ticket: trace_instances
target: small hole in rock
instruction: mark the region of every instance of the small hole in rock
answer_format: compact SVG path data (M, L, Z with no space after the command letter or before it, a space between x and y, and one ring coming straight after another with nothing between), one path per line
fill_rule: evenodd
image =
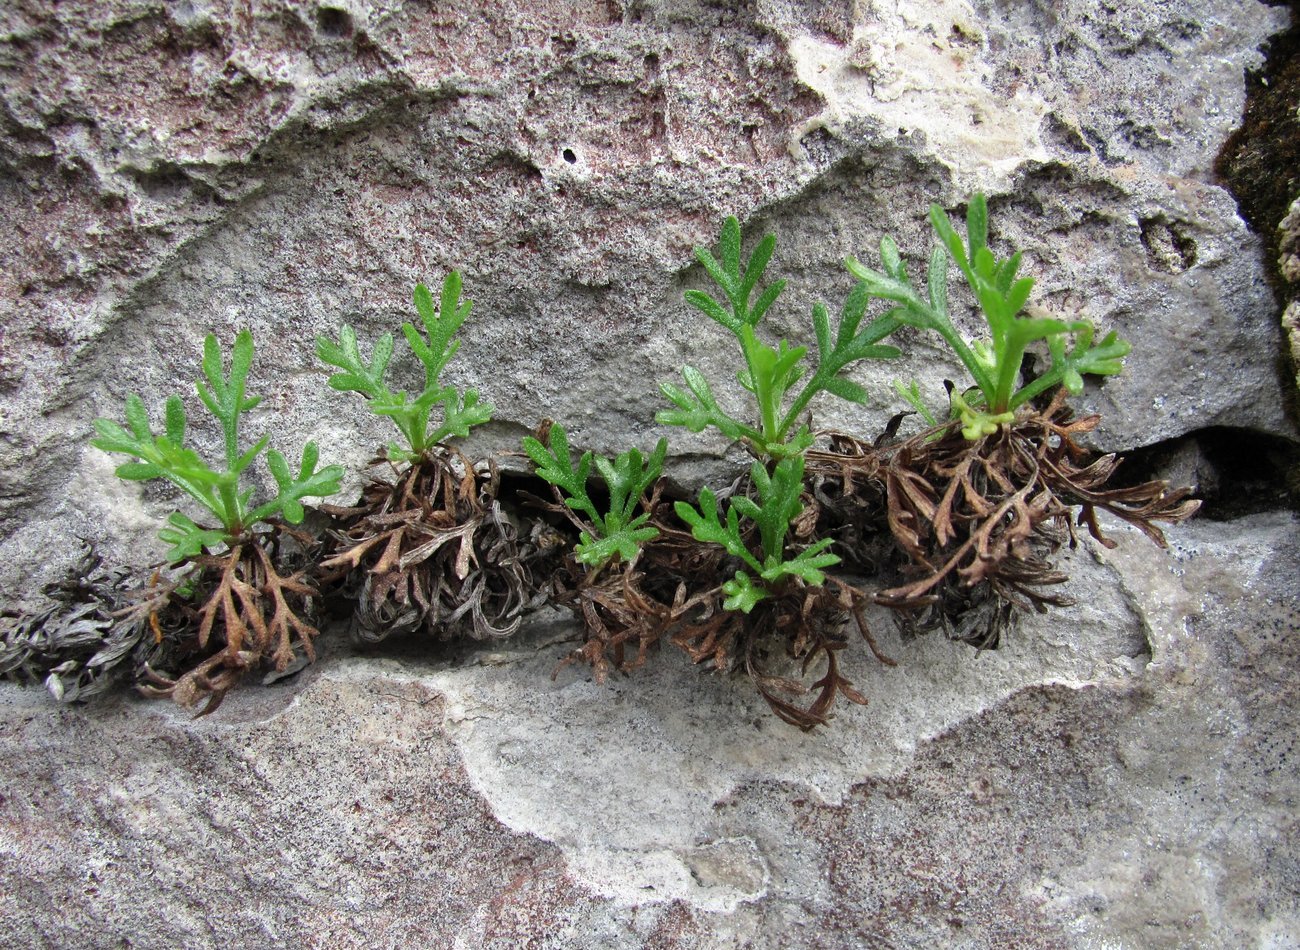
M320 31L325 35L338 38L350 36L352 32L352 17L346 10L330 7L323 7L317 11L317 24Z
M561 154L563 159L566 163L573 164L577 163L577 154L570 148L564 148Z

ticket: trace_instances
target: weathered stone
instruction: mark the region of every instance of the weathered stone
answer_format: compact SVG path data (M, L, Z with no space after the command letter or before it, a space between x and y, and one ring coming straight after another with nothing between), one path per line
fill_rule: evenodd
M1279 225L1279 255L1278 266L1280 276L1288 285L1292 298L1282 316L1282 327L1287 336L1292 368L1296 370L1296 386L1300 389L1300 196L1292 205L1288 214Z
M852 673L871 705L844 708L831 728L806 736L770 717L744 677L705 676L669 649L636 674L601 688L575 667L547 676L574 640L568 624L541 625L500 650L381 658L332 655L291 682L234 693L212 718L194 721L166 706L121 699L82 709L56 708L40 690L0 689L0 938L8 945L95 946L126 938L134 946L303 945L513 946L536 938L554 946L847 946L875 940L890 946L1287 946L1299 938L1295 749L1300 530L1293 515L1182 527L1168 557L1135 532L1116 527L1117 549L1087 548L1070 561L1086 597L1077 606L1025 625L1001 650L984 653L931 637L902 643L885 623L877 630L897 669L855 659Z
M1278 373L1276 313L1255 239L1212 174L1216 152L1242 112L1243 73L1286 14L1257 2L1084 3L897 2L370 4L16 0L0 11L0 580L10 602L28 598L90 538L110 557L144 564L162 553L153 533L178 497L113 478L114 459L85 447L93 416L119 416L126 393L191 395L203 335L251 328L260 345L253 390L267 397L256 420L287 453L315 437L328 458L358 468L388 436L355 400L326 390L311 339L349 321L367 341L411 318L410 288L460 267L476 311L449 375L498 406L474 451L508 451L545 416L564 422L577 442L607 452L656 440L657 387L690 361L733 403L731 341L682 303L682 290L705 285L690 253L736 213L748 239L778 234L774 274L791 278L771 330L808 343L811 303L838 305L853 286L841 259L875 261L880 237L894 234L917 274L932 243L924 213L933 200L957 215L974 189L989 194L996 247L1024 247L1040 304L1115 328L1135 343L1124 375L1090 386L1079 405L1105 414L1097 445L1133 449L1221 425L1295 439ZM894 670L847 650L850 674L872 704L842 708L832 728L805 737L773 720L745 679L703 675L667 648L635 676L598 687L574 666L548 677L577 634L557 618L496 649L355 656L340 646L297 678L238 692L205 721L123 697L81 709L56 708L40 690L0 689L0 943L69 946L389 945L554 946L1287 946L1300 942L1296 816L1297 521L1277 513L1176 529L1170 557L1120 527L1114 552L1089 544L1070 557L1078 605L1027 621L1000 651L982 654L934 638L902 642L873 616ZM814 421L872 436L899 407L887 382L914 377L933 403L962 369L931 340L907 331L899 363L862 368L868 408L816 404ZM675 478L720 480L742 464L715 436L674 434ZM196 437L213 447L218 432L195 412Z
M1098 443L1115 450L1152 443L1214 424L1291 435L1273 368L1276 340L1255 242L1209 174L1217 147L1242 111L1242 72L1284 13L1256 3L1036 7L950 1L877 9L842 3L671 4L375 5L160 3L117 2L6 5L0 25L4 350L0 357L5 577L54 571L73 535L136 552L161 550L147 526L176 502L164 489L122 489L111 476L111 461L85 446L91 417L119 414L125 392L138 390L152 407L192 386L201 338L250 326L260 344L256 390L267 396L260 421L289 451L313 436L331 457L357 467L386 436L355 400L324 390L311 339L350 320L370 340L411 316L410 287L459 266L477 310L451 375L497 404L497 420L475 444L483 452L510 448L544 416L564 421L579 441L605 451L654 442L658 387L689 360L724 388L733 368L732 343L682 303L681 290L703 282L689 249L714 240L724 215L739 214L750 236L774 229L780 242L774 270L792 279L771 328L806 343L813 300L837 306L852 285L840 262L849 253L873 262L881 235L895 234L916 271L932 246L924 211L935 200L956 212L977 187L990 193L996 242L1025 247L1041 304L1118 329L1136 344L1125 374L1089 391L1083 405L1104 411ZM915 376L933 402L962 370L933 340L905 333L906 359L860 371L873 396L867 409L815 404L815 421L871 434L899 407L887 381ZM673 451L689 459L723 454L717 437L677 435Z

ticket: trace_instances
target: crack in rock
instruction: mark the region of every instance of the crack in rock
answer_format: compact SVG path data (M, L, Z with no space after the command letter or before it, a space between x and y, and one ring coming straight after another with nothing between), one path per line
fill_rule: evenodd
M758 844L765 836L761 818L747 836L721 824L716 807L748 782L790 783L827 803L840 803L852 787L868 778L894 776L910 764L919 745L1025 688L1050 682L1076 688L1138 676L1151 656L1144 629L1164 630L1139 616L1113 567L1090 545L1063 557L1078 605L1025 619L1001 649L981 653L935 636L902 642L883 611L871 617L883 645L901 664L894 670L875 664L864 647L841 653L848 675L871 698L869 707L845 706L831 727L806 735L776 720L745 677L708 675L671 646L663 649L641 670L599 686L586 670L570 666L551 676L564 652L555 645L556 632L571 629L569 620L534 624L521 641L493 653L511 655L510 672L476 663L421 674L418 681L446 697L444 728L461 753L472 782L505 826L558 844L579 881L625 906L680 899L704 910L728 912L767 893L769 870ZM343 675L374 675L372 660ZM1161 557L1153 548L1137 556Z

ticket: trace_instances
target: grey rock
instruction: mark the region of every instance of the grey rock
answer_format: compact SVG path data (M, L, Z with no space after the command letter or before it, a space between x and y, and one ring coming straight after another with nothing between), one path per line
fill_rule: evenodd
M676 942L705 947L936 946L1291 946L1299 936L1295 747L1299 522L1291 515L1263 515L1230 524L1194 523L1177 530L1167 556L1134 531L1114 526L1115 551L1090 546L1070 559L1081 603L1023 626L1001 650L983 653L933 637L903 642L883 623L876 632L900 666L889 670L846 650L870 706L843 708L831 728L806 736L770 717L744 677L706 676L668 649L635 675L600 688L574 666L546 675L575 642L570 624L542 623L501 649L381 658L331 655L292 682L234 693L213 717L196 721L169 707L122 698L84 708L56 708L40 690L0 687L0 937L6 945L97 946L126 939L134 946L457 946L654 947Z
M29 598L91 539L112 559L144 564L162 554L153 532L178 497L113 478L114 460L85 446L93 416L118 416L130 390L156 408L170 392L190 394L203 336L251 328L260 346L254 391L267 396L256 422L290 455L309 437L355 473L387 436L353 399L326 391L310 340L349 321L369 341L411 316L410 288L459 267L476 310L451 377L481 390L499 410L470 451L507 452L545 416L603 453L655 442L658 386L690 361L725 389L731 342L681 302L705 277L690 255L736 213L750 242L777 233L776 274L791 278L771 331L808 343L811 303L839 304L852 287L843 257L874 263L880 237L894 234L916 274L931 245L924 210L934 200L956 214L976 188L990 195L996 246L1025 248L1039 304L1117 329L1135 344L1124 375L1090 387L1078 405L1104 414L1097 447L1126 450L1229 425L1294 439L1277 370L1276 316L1256 241L1211 173L1216 151L1241 114L1244 72L1286 13L1258 2L1083 3L897 2L389 4L17 0L0 10L0 583L10 603ZM576 666L549 677L577 634L557 616L501 647L356 657L340 646L295 678L236 693L208 720L122 696L83 708L56 708L39 689L0 688L0 944L22 946L571 946L1290 946L1300 942L1296 818L1297 520L1277 513L1177 528L1168 556L1120 526L1113 552L1088 544L1069 556L1078 605L1027 621L1000 651L980 654L935 638L901 642L882 616L871 618L896 670L849 651L850 675L872 702L842 709L832 728L805 737L773 720L744 679L704 675L668 648L636 675L599 688ZM860 371L874 398L865 409L816 403L813 423L873 435L896 410L888 381L915 377L933 402L961 368L932 341L905 333L906 358ZM674 434L674 478L684 485L740 471L744 456L709 435ZM218 433L196 417L197 438L215 446Z
M1282 326L1288 342L1292 368L1296 370L1296 383L1300 388L1300 196L1292 205L1288 214L1279 225L1279 256L1278 265L1280 277L1285 281L1291 299L1282 315Z
M1259 3L1124 4L1109 14L1086 4L906 3L886 11L869 5L762 2L735 8L693 3L530 4L503 7L288 3L246 14L225 3L8 3L0 21L0 187L5 188L0 512L4 579L53 575L77 535L137 556L162 552L148 526L177 502L162 489L119 486L104 455L85 446L91 417L118 414L129 390L157 408L170 392L190 393L202 337L251 327L260 345L257 390L267 396L260 422L290 455L310 436L330 458L358 468L386 437L357 401L324 390L310 340L349 320L370 340L411 316L410 288L458 266L477 311L451 375L497 404L497 419L472 448L508 451L545 416L565 422L577 441L607 453L656 440L657 387L690 361L726 389L733 343L682 303L682 289L703 284L690 248L714 241L723 216L737 213L750 240L771 229L781 240L774 269L792 280L770 330L809 343L809 307L817 298L837 307L852 285L840 261L851 253L873 262L881 236L895 234L916 270L929 252L925 208L933 200L956 212L975 188L990 193L997 244L1025 247L1040 304L1118 329L1136 344L1125 374L1090 390L1080 404L1106 416L1095 440L1107 450L1146 445L1215 424L1292 436L1274 369L1276 340L1257 244L1210 173L1215 151L1242 111L1243 73L1285 14ZM914 377L933 401L961 368L931 340L905 334L906 359L860 371L873 396L868 408L814 403L814 422L872 435L899 406L888 380ZM676 434L673 452L691 459L726 456L716 436Z

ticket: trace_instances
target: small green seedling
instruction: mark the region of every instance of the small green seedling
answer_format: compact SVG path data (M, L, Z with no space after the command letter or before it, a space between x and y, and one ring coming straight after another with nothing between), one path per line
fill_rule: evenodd
M786 577L796 577L811 586L821 586L826 578L822 569L839 563L839 557L826 551L833 540L823 539L787 559L785 542L789 526L802 510L801 496L805 458L796 454L779 460L770 476L760 460L752 464L751 475L759 500L743 496L732 497L724 521L720 520L716 495L708 487L701 489L698 508L680 500L674 505L678 516L691 527L693 536L697 541L721 544L728 553L743 560L752 573L737 571L733 580L723 583L724 608L748 613ZM740 528L740 515L758 525L762 552L762 561L749 550Z
M862 286L854 290L842 308L839 325L833 339L827 309L819 302L812 309L818 353L817 367L787 406L787 401L807 372L801 364L808 348L791 346L782 339L774 349L758 339L755 328L787 284L781 279L761 291L755 303L749 304L775 249L775 236L766 235L742 265L740 226L733 216L722 226L718 258L703 246L695 249L696 257L725 294L727 307L702 291L686 290L686 300L737 337L746 365L736 376L742 387L752 395L756 404L757 425L733 418L720 408L705 377L691 365L682 369L688 391L669 383L661 384L661 393L678 408L657 413L657 421L699 432L711 424L730 439L746 439L758 454L776 459L804 453L813 441L806 426L794 427L814 396L825 391L857 404L868 398L863 387L842 374L851 363L867 358L897 358L898 349L879 343L902 324L892 311L858 331L872 294Z
M128 480L167 479L215 514L220 528L205 528L180 512L173 513L159 537L173 546L166 557L176 563L237 540L256 524L280 515L291 524L299 524L305 516L301 498L330 496L338 491L345 470L337 464L316 471L319 450L313 441L306 444L296 476L280 453L269 449L266 461L279 489L275 497L255 507L249 507L254 488L241 489L240 476L267 446L269 437L265 435L246 451L240 451L239 417L255 408L262 399L244 394L255 348L250 332L245 329L237 335L231 355L229 376L223 374L223 357L214 335L205 338L202 369L207 382L197 381L198 396L222 425L225 449L225 469L215 469L184 444L187 421L181 398L173 395L166 400L164 434L154 435L144 402L134 393L126 399L126 419L129 431L109 419L96 419L93 424L98 436L90 443L101 450L133 456L137 460L120 465L115 474Z
M661 475L667 451L667 440L660 439L650 457L644 460L637 448L619 454L613 462L588 450L580 456L577 467L573 466L567 435L561 425L551 424L548 448L535 438L526 436L522 446L536 466L540 477L564 492L566 506L587 516L593 529L582 531L574 552L578 561L593 567L630 560L636 556L641 544L658 536L658 530L646 524L650 513L633 514L643 496ZM603 515L587 493L587 481L593 462L609 491L608 511Z
M316 339L316 352L322 361L343 371L330 376L329 385L337 391L354 391L364 395L373 414L390 417L403 436L406 444L389 443L389 458L399 461L414 461L447 438L466 437L472 427L491 420L493 405L479 402L478 393L472 388L460 395L454 387L441 385L439 376L461 345L453 338L470 313L472 301L461 301L461 276L454 270L445 277L437 309L427 286L418 283L414 292L414 302L424 327L424 335L408 321L401 327L411 349L425 367L425 388L410 401L406 392L388 390L383 378L393 353L393 335L385 332L375 344L370 365L361 358L354 329L347 325L342 326L338 343L322 336ZM442 405L442 422L434 427L429 419L436 405Z
M944 210L938 204L931 205L930 220L941 241L931 254L925 296L912 286L894 240L886 236L881 242L882 274L850 257L845 264L868 294L897 304L890 312L902 323L939 333L963 362L975 382L975 388L964 393L954 390L951 396L953 415L962 419L964 437L972 441L997 431L1000 426L1013 421L1015 409L1051 387L1063 384L1072 395L1082 391L1082 374L1111 375L1122 371L1122 359L1132 348L1113 331L1093 346L1094 326L1087 320L1066 321L1035 313L1021 317L1033 285L1033 278L1016 278L1022 254L999 260L987 246L987 207L983 194L975 194L968 205L966 242L953 228ZM990 332L990 340L968 344L960 335L949 317L947 278L949 256L954 261L974 293ZM1024 352L1031 342L1046 339L1051 361L1049 369L1027 385L1017 388ZM1074 345L1068 346L1068 335L1073 333Z

